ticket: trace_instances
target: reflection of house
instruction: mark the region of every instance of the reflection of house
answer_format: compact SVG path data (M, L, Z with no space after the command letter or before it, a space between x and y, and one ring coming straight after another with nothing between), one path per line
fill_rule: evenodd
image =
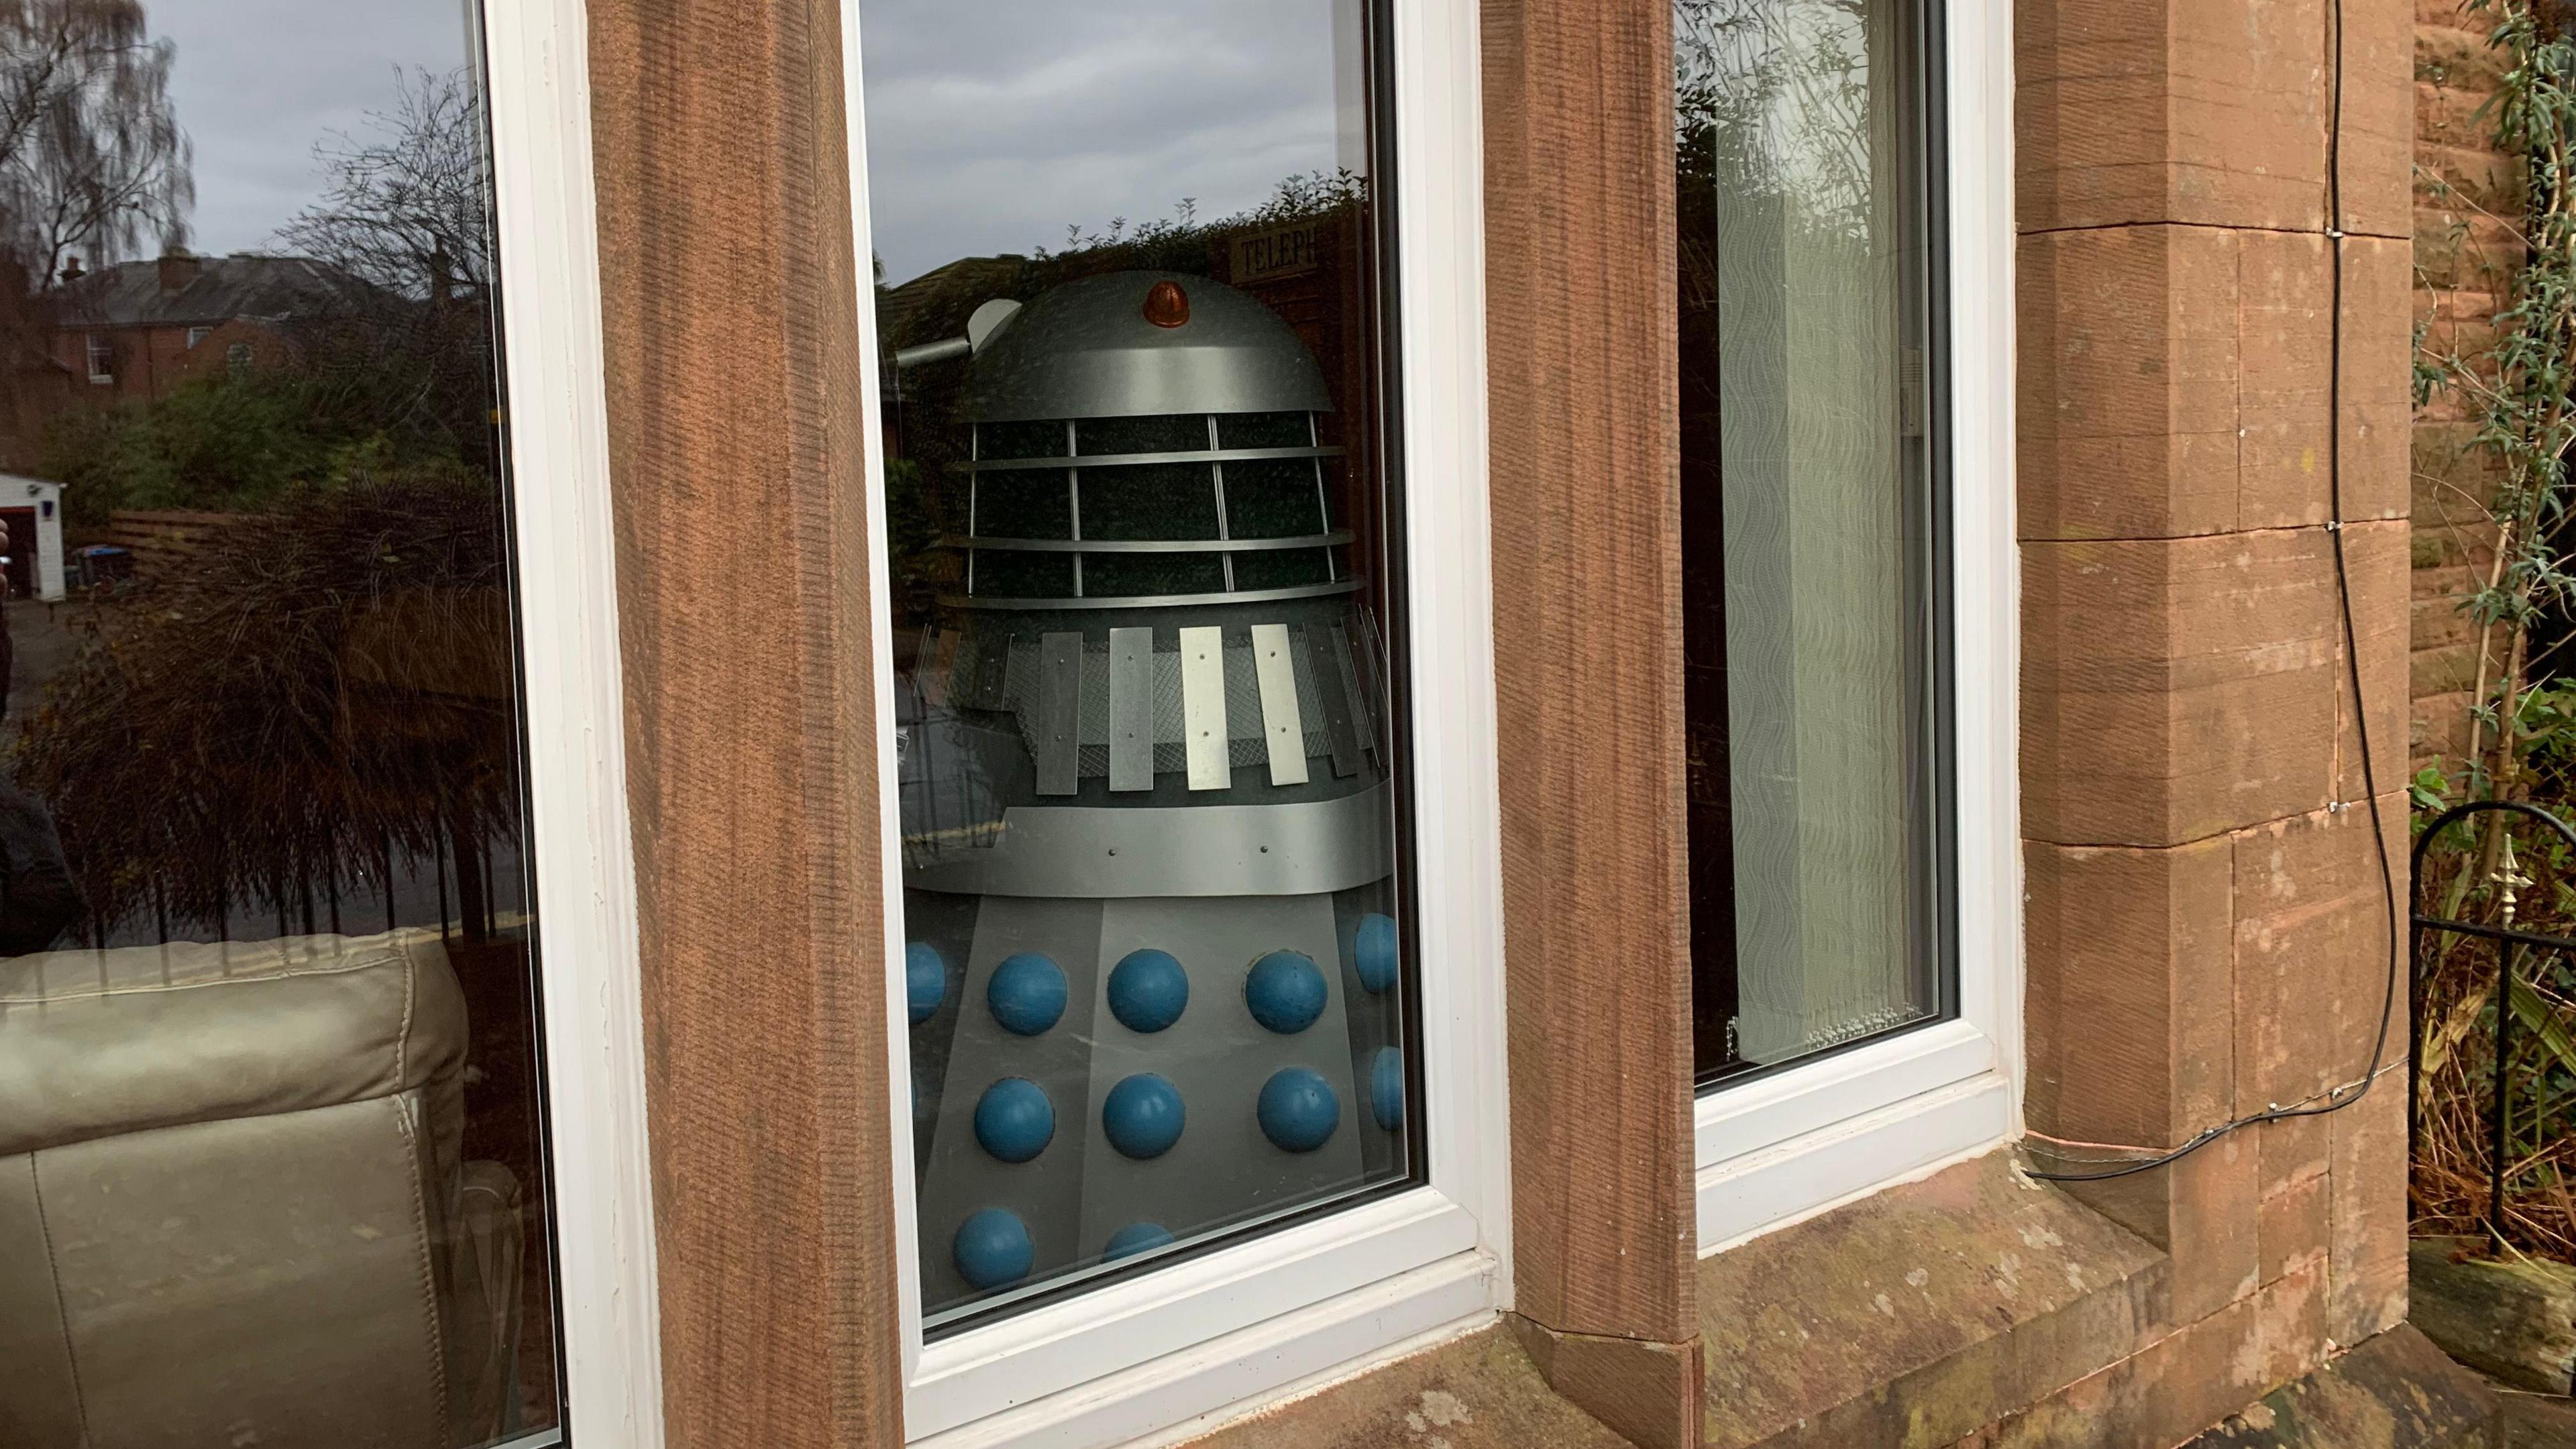
M9 526L6 569L9 598L61 599L66 592L59 483L0 473L0 520Z
M346 309L365 285L335 268L309 258L244 254L202 258L175 252L153 260L128 262L67 278L54 296L57 312L51 331L50 358L74 380L73 396L102 402L158 398L185 380L229 369L276 365L290 350L286 323Z

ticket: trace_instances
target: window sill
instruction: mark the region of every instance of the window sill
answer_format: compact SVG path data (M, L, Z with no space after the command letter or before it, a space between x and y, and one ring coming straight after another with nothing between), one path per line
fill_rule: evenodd
M1043 1426L1047 1444L1109 1444L1264 1391L1493 1305L1492 1259L1479 1251L1474 1218L1434 1189L1422 1188L1179 1263L923 1347L906 1393L905 1422L913 1443L951 1448L1008 1442ZM1105 1438L1071 1428L1096 1421L1133 1425ZM1259 1348L1273 1339L1295 1347ZM1226 1334L1228 1323L1252 1325Z
M917 1383L906 1403L911 1449L986 1449L991 1446L1103 1449L1153 1436L1152 1443L1178 1443L1279 1401L1409 1356L1493 1322L1495 1262L1482 1251L1467 1251L1277 1315L1236 1331L1173 1349L1105 1377L1083 1382L941 1431L923 1433L924 1386ZM1190 1315L1157 1312L1160 1303L1105 1304L1098 1293L1070 1303L1091 1321L1079 1344L1095 1349L1132 1344L1142 1331L1155 1339L1188 1339ZM1030 1359L994 1357L1016 1383L1025 1381ZM963 1339L925 1350L925 1367L933 1357ZM951 1391L947 1405L974 1401ZM995 1392L979 1385L970 1394Z
M1702 1164L1695 1179L1699 1253L1703 1258L2012 1139L2016 1124L2015 1100L2009 1076L1990 1067L1960 1080L1952 1079L1872 1111L1842 1116L1849 1095L1875 1091L1888 1072L1936 1075L1961 1063L1965 1050L1991 1054L1991 1047L1972 1027L1950 1022L1885 1044L1913 1046L1883 1062L1856 1061L1874 1070L1796 1076L1746 1089L1755 1100L1736 1104L1721 1093L1701 1100L1697 1111ZM1735 1152L1712 1160L1709 1142L1736 1127L1768 1129L1751 1143L1737 1137Z

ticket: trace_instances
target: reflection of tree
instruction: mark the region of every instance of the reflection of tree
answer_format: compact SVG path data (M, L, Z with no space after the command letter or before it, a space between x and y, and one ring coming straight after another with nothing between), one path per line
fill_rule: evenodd
M487 217L489 182L480 94L466 70L397 74L397 101L392 111L370 114L376 133L366 141L337 133L315 147L315 156L330 181L321 198L277 233L288 249L318 259L396 296L422 301L483 292L491 278L491 254Z
M490 482L452 463L398 463L381 447L347 455L325 486L305 487L224 529L219 539L109 611L34 713L18 746L17 777L52 806L69 859L100 921L156 911L173 924L276 917L308 931L345 883L378 878L392 850L424 856L511 833L517 820L500 517Z
M490 421L495 403L490 296L493 262L489 225L490 174L481 94L469 70L398 74L395 107L369 116L370 130L363 138L336 133L314 148L327 182L322 198L278 231L280 242L354 282L326 312L299 318L294 326L304 374L328 414L388 432L410 445L456 452L481 467L494 467Z
M1873 114L1868 0L1677 0L1675 8L1676 118L1678 157L1684 187L1724 185L1738 193L1777 194L1796 208L1800 227L1866 241L1875 199L1874 141L1885 119Z
M185 238L185 217L194 200L189 146L171 108L167 85L174 50L168 41L147 40L143 7L135 0L0 0L0 246L36 286L50 281L70 254L83 254L92 264L115 259L146 236L174 246Z

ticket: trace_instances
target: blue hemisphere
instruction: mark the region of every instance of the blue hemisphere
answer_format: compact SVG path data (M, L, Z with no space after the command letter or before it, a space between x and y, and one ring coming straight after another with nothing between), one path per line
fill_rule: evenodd
M1398 981L1400 944L1396 923L1389 915L1370 912L1359 921L1354 940L1354 964L1363 988L1374 994L1382 994L1393 988Z
M1049 958L1038 952L1022 952L1006 958L996 969L987 986L988 1006L999 1025L1019 1036L1037 1036L1052 1028L1062 1017L1069 997L1065 973Z
M1012 1077L993 1082L979 1098L973 1119L976 1141L992 1156L1005 1163L1023 1163L1037 1156L1049 1145L1056 1127L1054 1110L1044 1091L1028 1079Z
M1257 1118L1264 1135L1277 1146L1290 1152L1308 1152L1319 1148L1331 1138L1339 1122L1338 1096L1320 1074L1303 1067L1288 1067L1275 1072L1264 1084L1257 1100Z
M1026 1277L1034 1265L1034 1242L1025 1224L1014 1212L989 1206L970 1215L958 1228L952 1243L952 1260L961 1277L975 1289L986 1290L1005 1286Z
M946 962L940 953L928 943L916 941L908 944L906 951L908 1013L910 1024L918 1025L928 1020L945 1001L948 983Z
M1405 1108L1405 1080L1401 1052L1393 1046L1378 1049L1371 1060L1370 1087L1372 1114L1379 1127L1393 1132L1403 1127Z
M1183 1099L1175 1086L1159 1074L1137 1073L1121 1080L1107 1092L1102 1109L1102 1132L1113 1147L1126 1157L1142 1160L1158 1157L1170 1149L1182 1136L1185 1114Z
M1329 999L1324 976L1313 960L1298 951L1276 950L1261 957L1252 966L1245 979L1245 1002L1256 1022L1274 1033L1291 1034L1303 1031L1320 1017Z
M1118 1229L1107 1241L1103 1254L1103 1261L1113 1261L1166 1246L1175 1241L1173 1233L1156 1223L1141 1220Z
M1131 1030L1144 1033L1162 1032L1181 1018L1189 999L1188 975L1174 956L1158 949L1146 948L1127 953L1112 970L1107 987L1107 1003L1114 1017Z

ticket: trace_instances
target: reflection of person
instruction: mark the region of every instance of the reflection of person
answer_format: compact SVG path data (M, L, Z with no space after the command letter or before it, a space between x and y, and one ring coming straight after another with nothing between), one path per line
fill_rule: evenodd
M0 520L0 718L5 718L10 692L11 679L14 669L14 645L11 638L5 606L8 595L8 579L7 568L12 556L12 537L7 523Z
M86 904L70 873L54 822L39 800L11 785L0 782L0 956L17 956L46 949L86 911Z

